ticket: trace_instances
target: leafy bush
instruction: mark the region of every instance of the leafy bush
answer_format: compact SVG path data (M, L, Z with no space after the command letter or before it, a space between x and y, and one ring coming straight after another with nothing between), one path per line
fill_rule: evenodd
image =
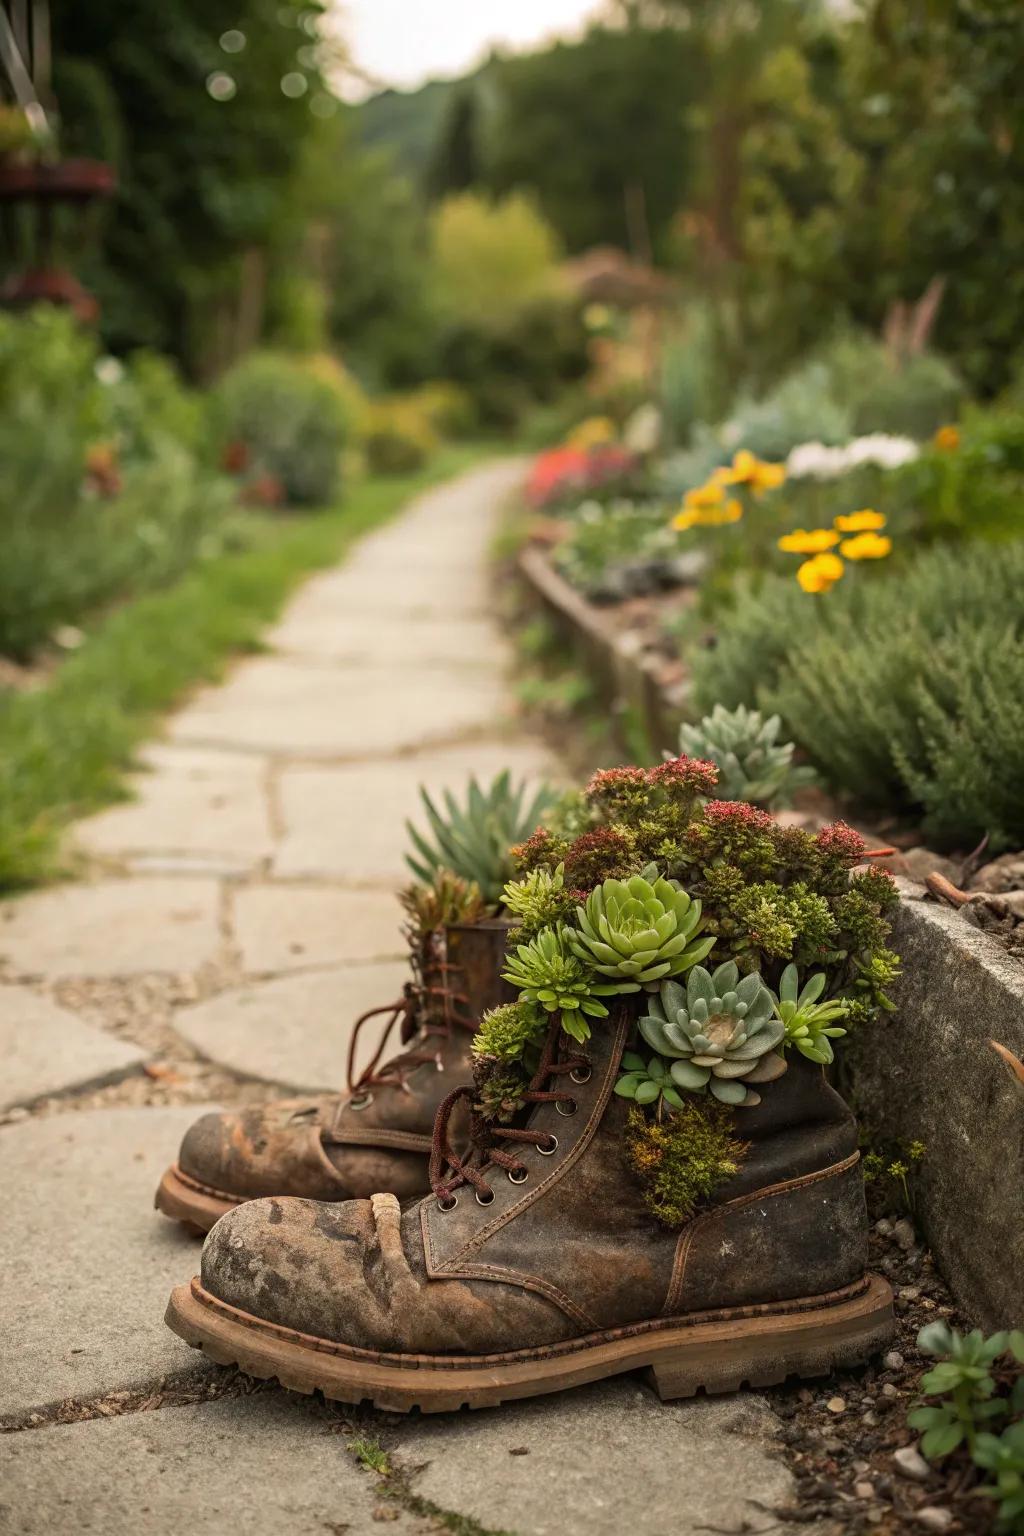
M831 393L836 402L850 413L854 435L883 432L924 440L955 417L964 398L964 386L951 364L935 353L919 352L904 358L878 340L863 333L845 332L834 338L816 355L820 364L827 370Z
M558 285L557 262L560 254L556 235L527 197L516 193L493 203L469 191L446 199L435 213L432 234L433 255L441 303L458 319L486 326L498 326L551 293Z
M125 594L151 589L174 577L193 560L218 553L241 534L241 521L231 513L230 486L205 468L206 427L201 402L183 390L168 363L145 355L126 368L112 359L98 359L95 340L57 311L40 311L21 317L0 318L0 652L24 659L60 625L74 623L95 608Z
M423 466L438 448L438 441L426 412L414 398L396 396L372 402L366 410L362 426L362 447L371 473L386 475L409 473Z
M330 502L338 493L341 455L349 427L342 397L326 379L319 377L299 361L282 354L259 352L248 355L222 378L216 392L215 407L225 448L241 447L245 454L245 467L259 476L270 476L279 483L289 504L314 505Z
M1019 601L1024 574L1024 544L928 550L897 575L839 586L820 598L810 598L789 581L771 580L758 596L748 596L722 625L715 646L694 657L694 686L698 707L734 706L754 698L762 708L780 713L787 730L835 786L886 809L923 817L928 832L948 843L970 847L988 832L991 847L1019 846L1024 839L1024 612Z
M697 572L701 556L682 553L682 540L671 528L664 503L618 499L605 503L590 499L577 508L568 536L556 549L553 562L568 581L596 601L615 601L674 585Z

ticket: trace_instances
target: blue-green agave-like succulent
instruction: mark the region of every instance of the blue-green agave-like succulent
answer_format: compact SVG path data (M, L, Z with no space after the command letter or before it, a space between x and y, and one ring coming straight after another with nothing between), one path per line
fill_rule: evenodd
M690 970L685 987L672 979L663 981L649 1013L639 1021L643 1038L662 1056L671 1060L670 1075L677 1086L699 1094L707 1089L720 1101L734 1105L754 1105L761 1100L752 1085L770 1082L786 1071L786 1060L776 1051L785 1036L785 1026L775 1013L773 996L757 972L740 978L737 965L730 960L711 972L698 964Z

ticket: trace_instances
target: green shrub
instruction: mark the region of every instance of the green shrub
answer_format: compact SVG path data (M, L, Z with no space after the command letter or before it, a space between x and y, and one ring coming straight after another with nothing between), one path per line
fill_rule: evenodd
M0 317L0 653L26 658L62 624L72 624L113 599L151 589L178 575L191 561L218 553L239 536L242 521L233 513L230 486L205 467L206 425L201 401L183 389L169 364L144 354L125 367L111 359L98 359L95 341L66 315L43 309L21 317Z
M374 474L387 475L410 473L422 467L437 450L438 441L426 412L415 398L396 396L372 402L366 410L362 428L362 445L369 470Z
M289 504L314 505L329 503L338 494L342 451L349 427L342 399L336 390L297 359L270 352L251 353L225 375L217 389L214 403L224 446L242 445L248 454L246 468L258 476L267 475L278 481Z
M904 571L847 581L821 597L808 597L791 580L771 580L759 595L741 602L722 626L715 647L694 657L695 702L705 710L720 702L729 708L755 697L760 707L781 713L786 728L834 786L876 806L923 819L928 834L951 845L972 846L987 832L991 847L1020 846L1024 834L1024 615L1019 598L1024 578L1024 543L926 551Z
M828 373L832 397L851 414L852 435L883 432L924 440L956 416L965 396L964 386L951 364L937 354L924 352L902 358L878 339L860 333L846 332L832 339L816 356Z

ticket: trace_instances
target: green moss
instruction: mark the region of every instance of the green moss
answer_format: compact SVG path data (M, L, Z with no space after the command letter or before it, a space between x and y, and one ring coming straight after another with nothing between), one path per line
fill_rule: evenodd
M520 1061L528 1045L538 1045L547 1027L547 1021L536 1008L521 1000L494 1008L485 1013L480 1022L480 1029L473 1041L474 1056L497 1059L502 1062Z
M721 1183L737 1173L745 1157L747 1146L732 1138L733 1122L731 1111L724 1105L702 1101L687 1104L661 1123L648 1123L641 1108L634 1106L629 1110L624 1143L626 1162L643 1187L645 1205L660 1222L673 1228L685 1224Z

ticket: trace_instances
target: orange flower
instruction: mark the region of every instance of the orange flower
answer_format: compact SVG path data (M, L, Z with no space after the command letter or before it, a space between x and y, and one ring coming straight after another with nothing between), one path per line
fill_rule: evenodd
M934 435L933 442L934 446L941 451L953 452L959 448L961 440L959 428L953 424L947 424L940 427Z
M756 498L764 492L781 486L786 478L785 466L780 463L770 463L759 459L747 449L741 449L735 454L731 468L717 472L724 484L746 485Z
M839 535L830 529L821 528L812 530L798 529L778 539L777 544L779 549L787 553L813 555L820 554L834 547L839 541Z
M863 509L846 515L837 516L834 521L834 525L841 533L848 534L879 530L885 526L887 520L885 515L871 509Z
M892 538L872 532L865 532L842 542L839 547L841 554L850 560L879 559L886 557L892 551Z
M828 590L843 576L845 568L842 560L833 553L820 553L801 564L797 571L797 580L804 591L810 593L820 593Z

